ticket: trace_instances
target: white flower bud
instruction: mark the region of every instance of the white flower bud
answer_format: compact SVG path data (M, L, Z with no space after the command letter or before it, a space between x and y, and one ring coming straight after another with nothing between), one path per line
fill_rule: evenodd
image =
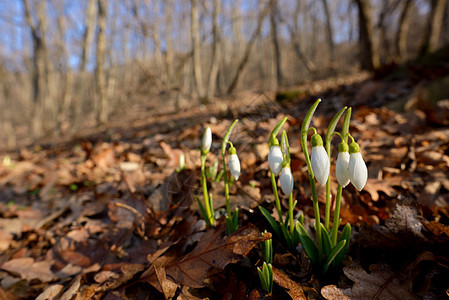
M326 151L323 146L322 138L318 134L314 134L311 139L312 147L311 162L312 170L316 179L320 185L324 186L329 178L330 167L330 163L329 158Z
M349 160L350 156L348 150L349 152L349 149L347 143L342 141L339 146L339 151L336 164L336 175L338 183L343 187L346 187L349 183L350 182L349 175Z
M271 146L270 151L268 157L268 161L271 172L276 176L278 176L281 171L282 168L283 156L281 149L279 146Z
M349 167L349 177L351 182L358 191L361 191L364 187L367 181L368 175L368 171L365 163L360 152L360 148L357 143L353 142L349 148L350 152Z
M339 152L337 159L336 166L336 175L338 183L343 187L346 187L349 183L350 182L349 175L349 160L350 156L349 152Z
M292 169L288 166L282 168L282 171L280 176L280 180L281 188L284 194L288 196L292 193L294 184L293 178L291 170Z
M211 147L212 141L212 135L210 127L207 127L204 132L202 139L201 146L201 151L203 155L208 153Z
M229 167L231 175L233 176L235 180L238 180L240 173L241 170L239 158L238 158L237 154L231 154L229 157Z

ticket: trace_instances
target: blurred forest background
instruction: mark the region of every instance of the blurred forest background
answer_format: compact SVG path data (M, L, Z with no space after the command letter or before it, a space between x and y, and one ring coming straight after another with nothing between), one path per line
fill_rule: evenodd
M405 63L423 56L449 43L449 1L445 0L244 0L122 0L86 0L80 1L58 0L7 0L0 3L0 149L11 148L45 137L69 136L83 128L104 125L112 117L125 112L136 103L145 103L156 112L174 112L196 105L210 103L214 99L247 90L260 91L276 91L314 80L350 74L362 70L372 71L381 67Z

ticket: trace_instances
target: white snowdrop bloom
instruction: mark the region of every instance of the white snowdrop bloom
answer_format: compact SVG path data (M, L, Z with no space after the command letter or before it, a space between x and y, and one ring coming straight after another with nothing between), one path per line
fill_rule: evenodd
M271 172L276 176L278 176L281 171L282 168L283 156L280 146L276 145L275 146L271 146L270 151L268 157L268 161Z
M212 141L212 135L210 127L207 127L203 134L201 145L201 151L203 155L208 153L211 147Z
M329 158L326 151L323 146L323 142L321 136L317 134L314 134L311 139L312 148L311 161L312 170L316 179L320 185L324 186L329 178L330 167L330 163Z
M349 163L350 155L348 151L349 149L347 143L343 142L341 142L339 146L339 151L336 164L336 175L338 183L343 187L346 187L349 183L350 182L349 175Z
M229 167L231 175L233 176L235 180L238 180L240 173L241 170L240 163L239 159L236 153L229 155Z
M358 191L361 191L364 187L367 181L368 175L368 171L365 163L360 152L360 147L356 142L352 142L349 147L350 156L349 163L349 177L351 182Z
M293 188L294 184L293 178L290 166L285 166L287 167L283 167L280 176L280 180L281 188L284 194L288 196L292 193Z

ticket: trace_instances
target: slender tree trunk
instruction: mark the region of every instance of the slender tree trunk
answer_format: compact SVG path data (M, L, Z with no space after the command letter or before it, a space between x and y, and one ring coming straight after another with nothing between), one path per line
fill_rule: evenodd
M194 81L196 90L201 103L206 104L208 103L208 99L207 99L203 83L203 78L201 62L200 44L199 23L199 19L198 0L191 0L191 27L192 43L193 59L193 63Z
M80 71L83 72L86 70L86 65L88 61L89 57L89 52L91 45L93 41L94 34L96 22L97 9L96 0L88 0L88 1L84 26L84 30L82 44L82 51L80 67Z
M379 66L379 56L376 48L374 44L373 24L372 9L371 5L370 0L355 0L358 7L359 13L358 12L359 20L359 51L360 61L362 69L369 70L373 70Z
M283 78L281 62L282 62L281 58L281 54L278 35L277 21L279 12L278 9L278 5L277 0L271 0L270 24L272 44L274 52L274 61L276 69L276 89L283 85Z
M395 41L395 48L396 56L401 63L407 61L407 38L409 30L409 22L411 9L413 0L406 0L403 5L396 34Z
M213 41L212 56L211 65L209 73L208 85L207 94L207 101L211 101L215 94L216 88L217 78L219 67L219 62L221 58L221 52L220 37L218 25L218 16L220 12L220 5L221 5L219 0L213 0L213 12L212 21Z
M323 7L326 19L326 33L327 41L329 49L330 57L330 63L332 71L334 69L335 57L335 47L333 37L333 31L332 18L330 13L328 4L327 0L322 0Z
M37 21L35 25L32 19L28 0L23 0L25 19L30 28L33 44L33 69L32 73L33 91L33 114L31 120L31 133L34 140L42 136L47 127L44 121L45 110L47 106L46 102L49 97L49 85L48 81L49 77L48 60L45 36L46 27L45 2L40 2L37 11ZM48 119L52 118L48 115Z
M244 54L238 65L236 72L227 90L227 93L230 94L234 91L238 84L239 78L241 74L245 68L249 59L252 49L257 38L260 34L264 20L271 8L271 3L259 13L258 19L257 26L246 46Z
M301 46L300 37L300 31L298 27L299 18L299 14L301 10L300 4L300 0L297 0L293 16L293 26L288 26L288 28L290 35L290 39L293 45L294 50L296 55L310 73L312 73L316 72L316 67L313 62L309 59L307 57L304 53L304 52Z
M447 0L431 0L431 10L428 16L424 33L424 37L422 43L421 42L420 57L435 50L438 45L438 43L442 26L444 13Z
M65 43L66 25L62 3L58 2L57 4L58 12L58 22L59 44L59 50L60 60L63 64L64 67L62 68L60 76L61 78L61 84L62 94L61 101L57 115L57 133L60 134L63 126L64 121L67 121L69 112L71 106L72 94L73 75L71 69L68 62L69 57Z
M106 92L106 78L104 66L105 66L106 44L106 32L107 4L107 0L97 0L98 8L98 27L96 51L96 63L95 78L97 94L97 98L96 115L97 123L104 124L108 119L108 110Z
M165 31L165 41L166 45L165 58L165 71L168 82L167 83L167 87L170 91L176 84L172 81L174 81L173 53L172 41L173 19L173 7L174 5L173 0L166 0L164 3L164 14L166 22Z
M90 97L87 92L87 83L90 82L89 75L86 69L87 64L90 58L89 55L94 39L94 35L96 26L97 9L98 7L97 0L88 0L85 14L84 25L84 30L82 40L82 45L79 69L80 73L80 82L77 84L85 85L80 97L74 98L73 105L73 112L71 116L71 125L72 123L71 131L75 133L79 126L79 122L81 118L83 106L83 98L86 97L86 98ZM95 107L96 103L92 100L92 106Z
M17 145L16 136L10 111L11 107L11 102L10 104L12 98L10 94L10 86L12 86L9 81L8 74L4 69L2 65L0 65L0 130L7 136L6 144L1 146L4 146L8 149L14 149Z

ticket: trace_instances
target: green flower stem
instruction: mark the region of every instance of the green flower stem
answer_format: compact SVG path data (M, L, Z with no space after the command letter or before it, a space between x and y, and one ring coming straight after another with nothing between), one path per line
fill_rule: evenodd
M205 168L206 162L206 155L201 155L201 181L203 190L203 194L205 207L207 222L209 226L213 226L214 224L214 220L213 209L211 206L210 200L209 200L206 177L206 172Z
M331 161L331 140L337 124L347 107L345 105L345 107L341 109L338 113L336 113L330 122L326 133L325 140L325 148L329 158L329 161ZM326 184L326 193L325 216L325 227L328 231L329 230L331 201L330 200L330 182L329 177Z
M326 230L329 230L330 218L330 210L331 206L330 195L330 181L329 178L326 184L326 194L325 213L325 226Z
M225 154L222 157L223 168L225 171L223 175L223 177L225 185L225 192L226 206L226 210L228 217L231 217L231 213L229 195L229 187L228 176L226 170Z
M223 167L224 172L223 176L225 185L225 192L226 206L227 218L232 218L231 209L230 210L229 190L229 181L228 176L226 170L226 163L225 159L226 153L226 146L228 142L233 128L238 121L236 118L230 126L225 134L222 144L221 150Z
M288 212L290 232L293 237L294 226L293 217L294 202L293 204L293 191L289 196L289 203Z
M280 222L282 223L282 213L280 201L279 197L278 192L277 186L276 179L275 175L271 172L271 182L273 191L275 198L275 206L278 213Z
M332 246L335 246L337 242L337 237L338 229L340 221L340 210L341 202L342 190L343 188L339 183L337 189L336 201L335 210L334 209L333 223L331 231L331 238Z
M302 124L301 131L301 144L304 154L306 162L308 168L309 178L311 188L312 196L315 218L315 228L318 247L319 260L319 264L321 264L322 257L323 251L321 235L321 226L319 206L316 190L315 181L307 146L307 135L312 116L315 111L317 106L322 99L318 99L312 106L309 110Z

